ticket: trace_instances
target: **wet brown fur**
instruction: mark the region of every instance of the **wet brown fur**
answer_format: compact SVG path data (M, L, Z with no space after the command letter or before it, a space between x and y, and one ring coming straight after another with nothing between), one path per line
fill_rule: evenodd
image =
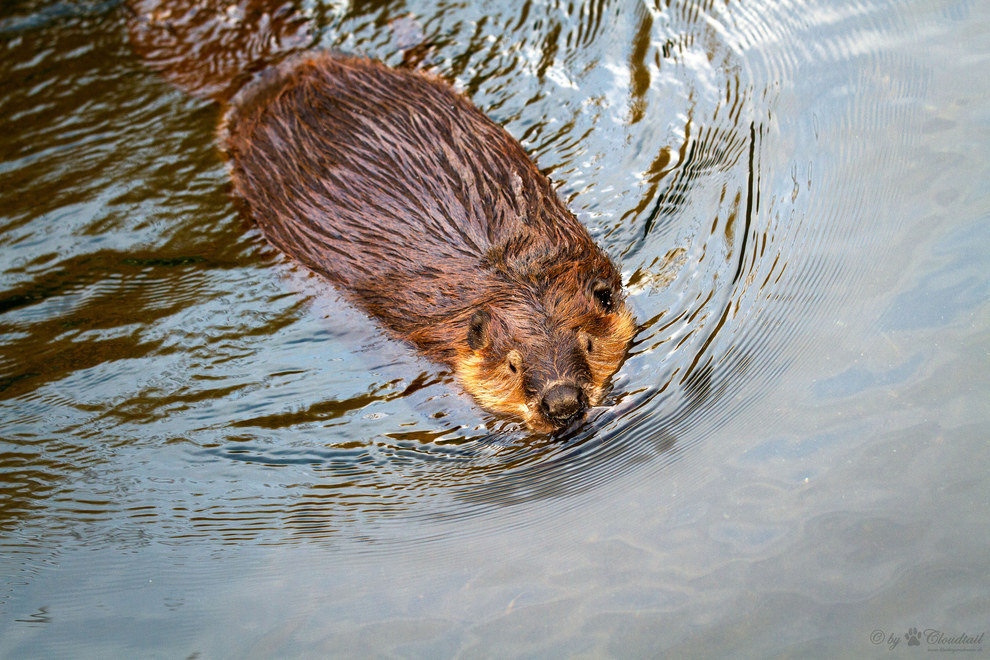
M576 383L590 406L599 403L605 384L621 363L635 327L622 298L619 272L563 203L515 139L442 81L421 72L390 68L375 60L309 52L267 70L230 99L218 136L228 159L236 195L272 244L336 284L347 297L427 356L453 369L465 389L487 410L518 418L537 431L551 431L555 425L540 412L540 395L556 382ZM607 306L595 297L594 288L606 289Z

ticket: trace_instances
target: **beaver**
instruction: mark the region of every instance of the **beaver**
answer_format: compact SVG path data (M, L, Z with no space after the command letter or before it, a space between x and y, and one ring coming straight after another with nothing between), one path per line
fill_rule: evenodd
M218 135L240 206L273 246L333 283L344 296L380 322L394 336L413 344L423 355L451 369L463 387L487 411L517 419L536 432L551 432L572 425L601 400L606 383L623 361L635 330L618 270L560 198L517 140L439 77L420 70L390 67L374 59L323 51L297 52L255 74L233 94L227 81L201 76L225 105ZM185 75L197 62L173 58Z

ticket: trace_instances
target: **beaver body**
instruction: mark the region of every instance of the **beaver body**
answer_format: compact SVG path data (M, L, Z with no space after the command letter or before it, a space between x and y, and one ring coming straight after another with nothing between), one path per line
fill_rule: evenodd
M635 328L623 298L619 272L557 195L514 138L441 80L418 71L391 68L375 60L308 52L265 70L230 99L219 130L220 145L228 160L235 194L272 245L333 282L350 300L381 321L392 334L413 344L425 355L451 368L469 393L486 409L518 418L537 431L549 431L572 423L601 398L604 385L622 362Z

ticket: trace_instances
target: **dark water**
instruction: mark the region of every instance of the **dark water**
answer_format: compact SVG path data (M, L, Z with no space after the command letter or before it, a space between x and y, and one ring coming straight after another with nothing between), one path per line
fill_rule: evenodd
M14 2L0 12L0 656L398 656L903 655L910 627L989 638L952 649L990 654L990 485L988 466L990 301L990 9L984 2L701 2L690 3L307 4L321 45L401 61L394 20L411 14L435 47L430 62L522 141L626 276L640 330L608 402L582 429L563 439L538 439L478 411L445 373L387 337L327 286L277 255L237 214L212 140L219 108L181 94L142 65L127 44L124 9L116 2ZM922 637L916 651L949 648Z

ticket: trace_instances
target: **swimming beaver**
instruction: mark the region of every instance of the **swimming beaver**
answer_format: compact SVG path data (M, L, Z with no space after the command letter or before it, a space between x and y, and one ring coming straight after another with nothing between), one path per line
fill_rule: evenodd
M392 68L370 59L315 52L294 56L262 72L230 98L219 131L220 145L228 161L235 192L247 213L274 246L333 282L348 298L433 360L449 366L483 408L520 419L535 431L548 432L571 424L600 402L606 381L620 366L635 329L625 302L618 270L561 201L517 141L443 81L420 71Z

